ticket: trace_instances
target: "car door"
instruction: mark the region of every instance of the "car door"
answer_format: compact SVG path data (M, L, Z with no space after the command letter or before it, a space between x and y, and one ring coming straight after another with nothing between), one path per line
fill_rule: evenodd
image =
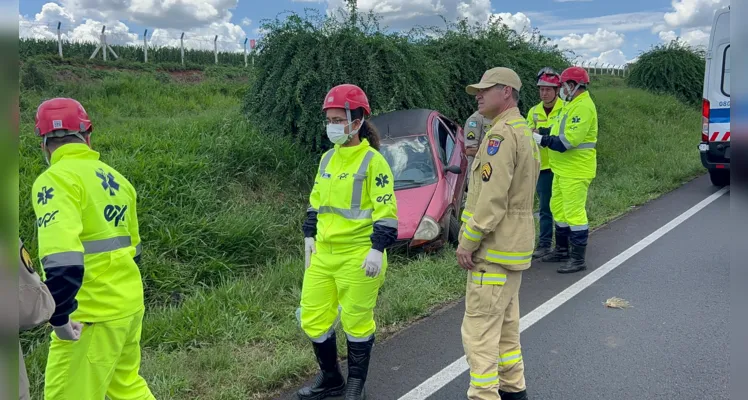
M458 148L455 133L442 118L444 118L440 116L435 118L437 135L440 147L443 147L442 162L444 167L454 165L461 166L461 153ZM457 200L456 192L456 188L461 187L458 182L463 174L455 174L446 172L445 176L449 189L449 197L447 201L454 204Z

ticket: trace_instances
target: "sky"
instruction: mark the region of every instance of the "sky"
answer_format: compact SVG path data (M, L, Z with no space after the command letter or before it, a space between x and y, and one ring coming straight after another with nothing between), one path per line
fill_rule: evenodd
M677 39L695 46L705 46L708 42L713 11L730 4L729 0L530 0L517 1L483 0L357 0L360 11L372 10L382 17L382 24L392 31L407 29L417 26L444 26L440 16L452 21L465 17L471 22L484 22L496 15L511 28L521 33L535 28L563 49L573 50L579 61L621 65L636 60L639 54L655 45ZM260 39L262 34L261 23L262 19L273 19L281 13L289 11L303 14L305 9L314 9L324 14L343 6L344 0L39 0L21 0L19 7L19 33L20 37L57 38L57 25L60 21L63 39L78 41L98 41L102 26L106 24L107 40L110 44L142 44L146 28L149 43L155 45L179 45L181 33L185 32L185 47L213 50L213 41L218 34L218 50L242 51L245 38Z

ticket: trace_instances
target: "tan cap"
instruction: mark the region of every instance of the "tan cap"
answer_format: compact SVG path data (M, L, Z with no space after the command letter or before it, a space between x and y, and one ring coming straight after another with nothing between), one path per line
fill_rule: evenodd
M515 71L511 69L503 67L496 67L486 71L483 75L480 82L476 84L468 85L466 88L466 92L471 95L475 95L479 90L488 88L498 84L509 86L519 91L522 85L521 80Z

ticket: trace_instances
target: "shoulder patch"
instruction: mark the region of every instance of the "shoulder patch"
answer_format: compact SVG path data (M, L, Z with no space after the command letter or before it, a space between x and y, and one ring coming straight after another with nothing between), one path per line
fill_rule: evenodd
M30 254L29 254L24 245L21 245L20 250L20 259L22 263L26 268L29 273L34 274L35 272Z
M492 136L488 138L487 149L488 156L489 155L495 155L498 151L501 143L502 137L500 141L500 139L496 137Z
M490 179L492 174L492 167L489 161L483 165L483 166L481 170L481 174L482 180L487 183Z
M469 127L473 128L477 127L477 122L475 121L469 121L468 124Z
M472 140L473 140L477 137L475 137L475 133L471 130L472 131L469 131L467 135L467 139Z

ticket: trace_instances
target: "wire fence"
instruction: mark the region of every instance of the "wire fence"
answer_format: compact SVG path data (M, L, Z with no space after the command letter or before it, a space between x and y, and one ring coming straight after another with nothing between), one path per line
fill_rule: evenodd
M112 26L88 24L78 26L73 29L65 26L60 22L53 24L21 21L19 25L21 37L19 49L20 56L25 57L43 54L56 54L62 59L69 57L86 57L90 59L99 58L105 61L123 59L147 63L152 62L169 62L206 64L224 64L248 67L254 64L256 40L245 37L242 41L234 37L225 38L220 35L202 36L161 29L152 30L146 29L141 33L130 32L123 23Z
M617 65L615 64L601 62L583 61L575 61L573 65L578 66L585 68L590 74L595 75L607 75L620 76L625 77L629 71L629 63Z

